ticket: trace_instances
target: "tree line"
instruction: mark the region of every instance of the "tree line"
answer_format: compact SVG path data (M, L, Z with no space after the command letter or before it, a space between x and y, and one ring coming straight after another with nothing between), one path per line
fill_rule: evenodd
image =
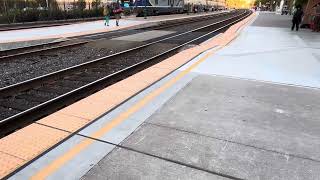
M26 22L39 21L53 20L70 19L81 18L98 17L103 15L103 5L101 4L101 0L93 0L92 2L88 2L85 0L74 0L71 3L63 1L49 0L0 0L0 24L5 24Z

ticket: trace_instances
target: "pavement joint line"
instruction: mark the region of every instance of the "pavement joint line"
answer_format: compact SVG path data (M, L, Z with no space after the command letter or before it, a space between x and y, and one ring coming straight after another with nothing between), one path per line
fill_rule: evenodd
M53 126L44 124L39 122L34 122L34 124L36 124L50 128L61 131L71 134L77 135L79 133L77 133L63 129Z
M70 114L62 112L58 112L64 115L73 117L82 119L87 121L91 121L91 119L84 117L78 116L70 113ZM42 123L38 123L37 120L35 123L41 124Z
M93 140L99 142L100 142L111 145L121 148L138 153L156 158L173 163L185 166L190 168L195 169L209 173L223 177L224 177L237 180L242 178L239 178L229 175L222 173L217 172L215 171L207 170L207 169L192 165L171 159L159 156L146 152L135 149L130 147L117 144L104 140L96 138L82 134L78 133L74 134L76 135ZM67 130L44 124L36 122L36 124L51 128L65 132L72 134L73 132ZM148 124L150 124L149 122ZM6 152L5 154L7 154ZM10 155L9 153L8 155ZM20 157L19 159L21 159ZM23 158L22 160L24 160Z
M162 70L170 70L170 68L166 67L162 67L161 67L156 66L151 68L154 68Z
M163 157L153 154L130 147L119 144L117 144L104 140L98 139L93 137L80 134L77 135L100 142L107 144L130 151L131 151L148 156L163 160L169 162L173 163L187 167L201 171L216 175L227 178L235 180L242 180L244 179L240 178L230 175L226 175L228 174L218 172L203 168L193 165L176 160L175 160L168 158ZM110 152L111 153L113 150Z
M231 76L216 74L208 74L206 75L213 76L222 77L232 79L244 80L249 81L264 83L269 84L285 86L292 87L303 88L307 89L318 90L319 92L320 88L320 87L305 86L301 85L286 83L276 82L260 80L247 78ZM197 73L202 74L204 73L197 72Z
M249 98L247 95L247 98L255 102L260 103L269 103L266 101L262 100L258 100L253 98L249 96ZM228 96L233 97L237 97L237 96L231 93L228 93L220 91L216 91L217 94L219 94L223 93ZM198 72L194 72L193 73L198 75L196 76L203 75L203 73ZM236 80L250 81L252 80L240 79L240 78ZM204 75L210 76L214 76L216 75L205 74ZM227 78L229 77L225 77L223 78Z
M216 51L209 52L203 57L189 67L185 70L181 72L176 76L171 79L163 85L157 89L153 91L147 95L124 112L123 112L111 121L91 135L91 136L95 138L99 138L121 123L125 120L131 115L135 113L160 94L164 91L170 87L196 67L205 60ZM29 179L44 179L53 173L67 162L73 158L83 150L85 149L94 142L92 139L85 139L76 145L71 149L61 156L56 159L47 166L43 168Z
M148 124L160 127L174 130L191 134L200 136L214 139L230 143L244 146L249 147L260 150L270 152L287 156L291 156L291 157L300 159L309 160L315 162L320 163L320 160L315 159L307 157L294 154L281 152L275 150L267 149L264 148L251 145L238 142L230 140L224 139L217 137L207 135L188 130L186 130L178 128L171 127L163 125L156 123L145 122L143 123Z
M266 54L270 53L277 52L289 51L303 48L309 48L307 47L285 47L287 48L275 49L267 50L263 51L247 52L241 53L227 54L223 54L223 56L238 56L251 55L262 54Z
M0 150L1 153L14 157L21 160L26 161L26 159L21 158L17 156L11 154Z
M320 49L320 47L316 47L308 46L307 47L303 47L303 48L316 49Z

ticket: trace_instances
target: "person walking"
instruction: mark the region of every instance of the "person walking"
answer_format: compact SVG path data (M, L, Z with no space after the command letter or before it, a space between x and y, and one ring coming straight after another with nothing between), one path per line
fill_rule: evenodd
M300 5L299 4L296 8L296 12L295 10L292 21L292 25L291 30L293 31L296 26L296 31L300 30L299 29L299 26L302 20L303 13L302 9Z
M315 6L315 10L314 25L314 31L319 32L320 30L320 3L319 3Z
M123 10L122 9L119 3L118 2L114 10L113 11L114 14L116 19L116 26L119 26L119 21L121 17L122 16L120 16Z
M109 26L110 14L110 9L109 5L105 5L103 13L104 17L105 15L105 20L104 24L105 26Z
M320 14L318 15L316 15L314 19L314 30L315 32L319 32L320 30Z

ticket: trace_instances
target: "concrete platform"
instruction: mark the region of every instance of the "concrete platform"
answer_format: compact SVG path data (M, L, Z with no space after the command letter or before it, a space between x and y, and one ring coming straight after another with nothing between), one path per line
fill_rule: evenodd
M10 179L176 179L318 179L320 175L320 157L318 153L320 149L320 108L319 69L317 48L319 41L310 41L318 35L305 31L291 32L278 22L275 14L267 18L274 18L275 27L256 26L264 22L266 14L261 13L252 25L245 28L234 41L222 49L223 45L217 45L199 55L190 62L162 79L103 116L55 148L51 150L12 176ZM153 68L164 69L165 64ZM301 53L306 57L301 60ZM78 112L82 116L86 112Z
M320 37L319 33L312 32L308 29L302 29L298 32L290 30L291 21L291 17L268 13L261 13L252 25L244 29L240 36L231 44L217 53L199 66L194 72L216 75L230 76L240 78L250 79L297 85L301 86L320 87L320 50Z

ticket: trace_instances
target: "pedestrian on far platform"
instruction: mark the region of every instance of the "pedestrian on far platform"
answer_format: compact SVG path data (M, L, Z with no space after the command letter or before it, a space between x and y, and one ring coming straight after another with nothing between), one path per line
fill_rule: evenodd
M123 11L119 3L117 3L115 9L113 11L114 14L116 19L116 26L119 26L119 21L121 17L121 14Z
M105 5L104 9L103 14L105 18L105 23L104 24L105 26L109 26L110 14L110 9L109 5Z
M302 9L300 5L298 5L297 7L296 5L296 10L293 15L292 23L292 27L291 30L293 31L296 26L296 31L300 30L299 29L300 24L302 20L303 13Z

